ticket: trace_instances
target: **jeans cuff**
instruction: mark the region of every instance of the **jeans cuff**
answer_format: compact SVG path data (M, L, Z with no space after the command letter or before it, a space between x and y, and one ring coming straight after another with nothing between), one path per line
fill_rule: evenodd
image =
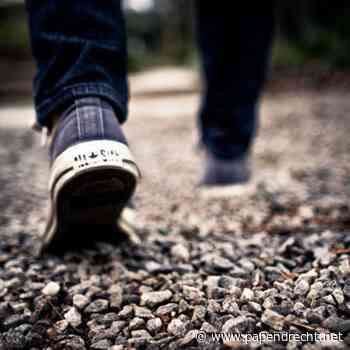
M54 113L68 105L78 98L95 96L107 100L112 106L120 123L123 123L127 117L127 98L118 93L115 89L104 83L80 83L68 86L67 86L60 90L60 92L47 98L36 106L37 122L41 127L50 125L50 119Z

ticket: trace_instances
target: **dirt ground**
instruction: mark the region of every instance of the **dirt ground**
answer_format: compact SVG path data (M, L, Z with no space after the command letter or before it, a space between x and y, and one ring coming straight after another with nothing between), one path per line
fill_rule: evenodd
M350 254L350 104L348 92L335 86L321 89L302 86L297 89L267 92L262 100L260 129L253 149L252 164L255 176L248 186L220 190L202 191L197 185L203 166L202 157L196 146L197 137L195 116L199 101L198 92L137 96L131 100L129 121L124 128L144 177L134 200L138 210L136 225L143 244L124 242L116 248L102 243L93 250L67 254L62 257L48 256L36 257L31 254L43 229L46 215L48 166L45 149L39 147L39 137L26 128L34 114L30 105L0 107L0 349L116 349L240 348L289 349L348 348L350 341ZM342 342L272 342L244 344L225 340L223 345L207 337L204 343L196 339L198 332L253 333L282 330L293 332L342 332ZM42 290L50 282L58 283L60 289L49 297Z

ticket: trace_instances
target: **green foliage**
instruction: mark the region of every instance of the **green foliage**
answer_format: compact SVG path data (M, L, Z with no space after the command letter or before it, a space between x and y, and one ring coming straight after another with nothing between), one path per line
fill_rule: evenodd
M344 68L350 66L350 37L344 37L341 32L334 29L314 28L312 32L307 35L305 40L300 42L298 46L303 50L304 54L314 60L318 60L323 63L326 63L333 67Z
M28 39L28 35L27 26L26 22L21 19L16 20L0 22L0 47L12 48L13 49L25 50L29 48Z
M277 8L278 32L272 54L272 62L275 67L298 68L308 64L315 64L331 68L350 68L350 5L344 0L333 2L329 0L311 0L306 2L302 0L296 0L292 3L286 2L279 2ZM127 11L127 21L129 56L129 70L134 71L140 70L146 67L173 64L181 65L192 64L198 64L198 56L194 42L193 33L193 16L188 11L189 6L184 2L178 6L172 5L165 11L166 5L164 0L158 2L156 10L143 13ZM23 3L6 7L1 7L0 14L0 53L28 58L30 52L26 18ZM162 12L160 5L164 4ZM176 4L172 2L168 1L169 4Z
M319 29L314 29L312 34L307 35L301 40L289 40L278 38L275 42L272 53L272 65L275 67L282 67L299 68L307 64L317 64L317 65L329 68L337 68L341 69L350 67L350 43L349 39L341 37L338 32Z
M277 19L279 32L278 39L274 52L274 62L287 65L291 63L293 66L303 64L314 63L332 68L343 68L350 67L350 9L349 2L345 0L329 1L331 0L296 0L292 2L278 2L277 11Z
M306 58L304 53L301 49L289 42L285 40L276 40L276 41L273 47L272 54L272 65L275 67L289 67L298 68L302 66L305 62L307 58Z

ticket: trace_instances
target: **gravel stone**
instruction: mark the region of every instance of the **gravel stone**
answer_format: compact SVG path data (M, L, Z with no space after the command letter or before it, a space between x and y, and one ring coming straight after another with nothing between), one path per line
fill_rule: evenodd
M236 324L234 319L233 318L229 318L223 325L222 328L222 332L227 334L231 332L232 329L235 325Z
M207 322L203 322L202 326L201 326L200 330L205 332L208 333L213 333L217 332L217 329L209 323Z
M105 311L107 311L109 303L108 300L102 299L97 299L89 304L84 310L85 313L101 313Z
M302 279L295 285L294 292L295 294L299 296L303 296L307 294L309 292L310 286L307 280L306 279Z
M350 298L350 280L347 280L344 286L343 290L343 294L348 298Z
M32 330L33 326L30 324L21 324L21 325L15 328L14 330L17 332L18 332L22 334L26 334L30 331Z
M16 314L8 317L4 320L2 326L6 329L14 328L20 326L21 324L26 323L29 321L29 317L26 315L16 315Z
M248 272L253 272L255 270L255 266L253 262L247 259L243 259L245 258L239 260L239 265Z
M69 324L70 323L66 320L60 320L55 323L55 329L56 329L58 333L64 333L67 328L68 328Z
M283 330L285 321L285 317L271 310L265 310L263 314L262 313L261 321L272 328L273 329L279 331Z
M185 298L189 301L194 303L195 304L199 304L204 294L202 291L197 288L190 286L185 285L184 287L183 285L183 294Z
M254 298L254 291L248 288L244 288L240 298L241 301L246 302L252 301Z
M77 307L77 308L81 310L85 308L89 303L90 302L88 298L85 296L81 294L77 294L73 296L73 305Z
M216 300L210 299L209 298L208 304L208 308L207 306L208 312L215 314L215 313L219 313L223 310L221 310L221 306Z
M196 305L198 306L195 306L193 311L192 320L193 322L200 321L202 322L205 318L207 312L207 308L201 305Z
M58 294L60 290L60 285L58 283L54 282L50 282L43 288L42 293L47 296L54 296Z
M106 325L110 325L113 322L119 320L119 318L118 314L112 312L108 312L110 313L105 314L99 319L99 323Z
M205 284L207 287L207 294L209 298L213 298L216 292L216 290L219 286L219 281L220 277L218 276L209 276L206 281Z
M179 343L179 346L184 347L192 345L195 345L197 342L197 338L199 331L197 330L191 330L184 336L185 337L181 339Z
M323 283L321 282L316 282L312 284L309 293L307 294L307 298L309 302L311 302L315 300L320 297L321 292L323 289Z
M293 307L293 311L299 316L303 315L302 314L305 309L305 308L304 304L300 302L296 302Z
M190 255L189 251L184 245L179 243L179 244L174 245L171 249L171 254L177 261L188 262L190 259Z
M123 319L125 319L127 320L132 318L134 311L134 307L130 305L125 305L122 310L118 313L118 316Z
M329 304L336 305L335 299L334 299L332 295L329 295L325 296L321 299L323 300L327 303Z
M152 334L158 333L160 329L161 329L163 324L161 318L157 317L156 318L148 320L146 326L147 330Z
M340 288L336 288L333 292L332 294L334 298L339 305L344 303L344 299L345 300L343 291Z
M5 285L5 283L1 278L0 280L0 298L4 297L7 294L8 290Z
M223 288L227 289L231 289L232 287L236 287L241 288L244 283L244 281L240 278L236 278L224 275L219 278L218 285Z
M146 339L151 338L151 335L145 330L135 330L131 332L132 337L135 338L144 338Z
M104 339L92 344L91 345L91 349L95 350L99 350L110 349L112 344L110 340L106 339Z
M222 305L222 312L236 315L240 314L240 310L238 305L236 301L230 297L226 297L223 302Z
M124 350L124 346L122 345L115 345L111 347L110 350Z
M173 294L170 290L163 290L165 291L161 291L144 293L141 296L141 305L145 305L151 307L153 307L168 301L170 300Z
M78 327L81 323L82 322L82 318L80 314L75 307L72 307L68 312L64 314L64 318L66 319L68 323L74 327Z
M350 330L350 321L349 319L345 320L336 316L331 316L323 321L322 326L334 332L339 332L343 334L345 334L349 332Z
M177 311L179 306L175 303L170 303L168 304L167 304L159 306L155 312L155 315L159 316L163 316L174 313ZM185 308L181 309L181 313L187 310L189 306L189 305L185 302L187 304L187 308Z
M189 309L190 311L191 307L187 302L186 300L182 299L181 299L178 306L178 312L181 313L186 313Z
M111 326L110 329L110 330L114 337L115 336L116 336L126 327L127 323L126 321L114 321Z
M142 318L136 317L132 319L129 324L129 330L134 330L142 328L145 326L145 322Z
M174 318L176 319L172 319L167 328L168 333L177 337L183 337L186 333L186 326L184 322L177 318L178 319Z
M245 316L239 316L235 318L231 318L225 322L222 328L222 332L227 333L242 333L246 331L250 331L249 327L253 320Z
M341 273L342 276L347 277L350 275L350 264L349 260L342 260L338 268L340 273Z
M306 317L307 321L313 324L319 324L324 320L324 316L317 312L313 310L308 310L306 313Z
M297 280L296 284L302 280L304 280L310 284L312 282L318 277L318 273L313 269L305 273L300 274Z
M5 281L5 288L12 289L14 289L20 287L21 283L21 279L16 277L13 278Z
M149 319L149 318L153 318L154 316L151 311L147 308L146 307L142 307L135 305L134 308L134 313L136 317L144 318Z
M262 307L259 303L253 302L249 302L248 305L248 310L255 313L259 313L262 312Z
M214 269L214 270L223 272L231 270L234 266L231 261L230 261L227 259L220 256L214 255L214 256L210 258L208 262Z
M17 313L25 310L28 309L28 304L26 303L18 303L14 304L11 304L11 306L13 310L13 311Z
M59 338L57 343L55 345L55 349L64 350L64 349L79 350L86 350L85 342L81 337L74 335L69 335L65 336L62 336L62 338Z
M108 291L110 295L110 306L113 308L120 308L123 302L123 289L121 285L119 284L113 284L108 290Z

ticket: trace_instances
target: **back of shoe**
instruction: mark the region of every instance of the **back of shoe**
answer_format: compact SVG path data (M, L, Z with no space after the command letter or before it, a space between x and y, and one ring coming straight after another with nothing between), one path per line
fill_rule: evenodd
M53 130L52 141L50 146L51 170L49 183L50 199L50 212L43 238L43 249L54 250L65 250L88 243L93 243L100 240L109 241L115 239L116 227L118 218L135 191L140 176L139 171L118 121L112 108L108 103L98 98L84 98L77 101L59 119Z

